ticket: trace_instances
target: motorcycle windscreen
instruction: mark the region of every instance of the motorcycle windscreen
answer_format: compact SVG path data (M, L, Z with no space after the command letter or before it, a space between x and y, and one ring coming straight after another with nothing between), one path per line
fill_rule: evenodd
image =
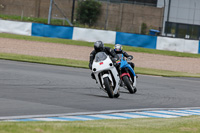
M94 62L95 61L96 62L100 62L105 60L107 57L106 53L104 52L98 52L95 56Z

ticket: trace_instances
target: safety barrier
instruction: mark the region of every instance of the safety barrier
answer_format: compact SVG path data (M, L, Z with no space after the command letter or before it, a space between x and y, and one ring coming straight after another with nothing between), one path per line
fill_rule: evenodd
M59 38L68 39L72 39L73 31L73 27L60 26L50 25L35 23L33 23L32 26L32 36L40 36L44 37Z
M200 55L200 40L199 43L199 48L198 52Z
M138 34L126 33L121 32L117 32L116 37L116 44L119 44L131 46L140 47L147 48L156 49L156 43L157 37L155 36L142 35Z
M84 41L93 42L100 40L105 43L114 44L115 44L116 36L116 32L112 31L98 30L92 29L80 28L74 27L73 38L73 40L80 40Z
M177 38L161 37L145 35L136 34L110 31L91 29L74 27L62 26L49 25L45 24L33 23L21 22L4 20L0 20L0 32L1 32L24 35L33 36L39 36L46 37L59 38L76 40L80 40L84 41L93 42L100 40L104 42L104 43L115 44L119 44L137 47L141 47L146 48L164 50L172 51L185 52L199 54L200 54L200 41L196 40L180 39Z
M0 20L0 32L15 34L24 35L31 36L31 29L32 23L22 22L12 21L4 20Z
M159 37L158 36L157 41L156 49L162 50L175 51L182 52L195 53L199 53L199 41L197 40L189 40L183 39L173 38L163 37Z

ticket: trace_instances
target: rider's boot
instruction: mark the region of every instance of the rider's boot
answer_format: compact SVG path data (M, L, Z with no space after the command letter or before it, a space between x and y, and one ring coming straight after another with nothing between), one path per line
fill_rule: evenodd
M124 87L124 83L121 79L120 81L120 85L119 83L120 87Z
M94 73L91 73L91 78L95 80L96 80L96 83L98 83L96 79Z
M91 73L91 78L94 79L95 79L95 77L94 73Z

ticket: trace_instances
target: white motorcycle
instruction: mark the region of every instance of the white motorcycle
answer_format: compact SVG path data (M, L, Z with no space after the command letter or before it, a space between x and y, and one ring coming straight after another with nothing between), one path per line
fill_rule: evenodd
M120 80L118 72L109 56L104 52L100 52L98 53L97 53L93 62L92 67L92 72L94 73L97 83L100 88L101 89L107 93L110 98L114 98L112 97L118 98L120 94L119 93L119 84Z

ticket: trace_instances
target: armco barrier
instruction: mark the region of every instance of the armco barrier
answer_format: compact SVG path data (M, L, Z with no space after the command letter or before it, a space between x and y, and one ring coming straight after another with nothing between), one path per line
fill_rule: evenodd
M37 36L48 37L57 38L72 39L73 31L73 27L60 26L50 25L35 23L33 23L32 26L32 36Z
M32 28L30 27L32 27L32 23L22 22L12 21L4 20L0 20L0 32L15 34L24 35L31 36L31 32Z
M104 42L104 43L117 44L127 45L131 46L147 48L172 51L184 52L200 54L200 41L196 40L181 39L177 38L161 37L145 35L136 34L119 32L111 31L100 30L81 28L74 27L60 26L51 25L35 23L21 22L4 20L0 20L0 32L15 34L26 35L31 36L38 36L47 37L60 38L77 40L81 40L90 42L94 42L98 40L100 40Z
M198 53L200 54L200 40L199 43L199 49Z
M129 33L117 32L116 35L116 42L114 43L119 44L132 46L139 47L147 48L156 49L156 45L157 37L155 36L142 35Z
M158 37L157 40L157 42L156 49L163 50L174 51L181 52L196 53L197 55L199 48L199 41L195 40L190 40L175 38L162 37Z
M84 41L93 42L101 40L102 42L111 44L115 44L116 36L116 32L112 31L99 30L93 29L80 28L74 27L73 38L73 40L80 40Z

